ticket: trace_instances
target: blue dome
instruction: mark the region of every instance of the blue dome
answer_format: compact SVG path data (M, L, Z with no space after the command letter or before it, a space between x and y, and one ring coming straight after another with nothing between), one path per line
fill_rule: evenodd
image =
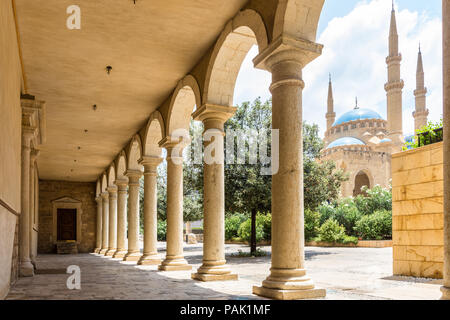
M326 149L330 149L336 147L350 145L364 145L366 144L362 141L356 138L350 137L344 137L336 140L329 144Z
M392 140L388 138L385 138L381 140L380 143L388 142L392 142Z
M357 120L368 119L383 119L378 113L372 110L368 109L354 109L350 111L345 113L337 119L333 125L334 126L344 123Z

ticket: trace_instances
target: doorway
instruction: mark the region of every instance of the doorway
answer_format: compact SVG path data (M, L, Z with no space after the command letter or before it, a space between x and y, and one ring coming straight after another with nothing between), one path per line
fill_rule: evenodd
M57 241L67 241L71 240L76 241L77 229L77 209L73 209L57 208Z

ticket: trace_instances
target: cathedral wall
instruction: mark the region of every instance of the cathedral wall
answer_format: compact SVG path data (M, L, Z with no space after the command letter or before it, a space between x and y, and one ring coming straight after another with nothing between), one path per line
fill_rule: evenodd
M443 170L443 142L404 152L394 154L392 160L393 208L393 271L394 275L437 278L442 278L443 266Z
M0 299L4 298L9 290L10 282L15 281L16 276L11 279L11 270L16 275L18 264L12 262L17 260L17 250L14 250L14 243L18 233L18 222L21 209L20 199L21 183L21 108L20 101L21 79L21 70L13 10L11 1L0 1L0 115L0 211Z

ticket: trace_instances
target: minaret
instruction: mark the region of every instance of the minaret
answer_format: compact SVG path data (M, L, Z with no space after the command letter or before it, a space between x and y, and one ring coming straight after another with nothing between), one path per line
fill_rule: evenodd
M424 74L422 56L419 44L419 49L417 66L416 81L416 90L414 91L415 99L415 112L413 112L413 116L415 120L415 130L419 129L427 124L427 119L429 111L426 107L426 97L427 89L424 85Z
M388 81L385 85L385 89L387 93L387 126L388 136L392 141L392 145L393 147L392 152L400 152L404 143L403 139L402 116L402 91L404 84L400 77L400 66L402 58L398 48L398 37L395 12L393 3L391 15L389 39L389 56L385 59L388 66Z
M327 130L329 130L335 122L336 114L334 111L334 104L332 88L331 74L330 73L329 78L328 94L327 107L327 111L326 115L327 123Z

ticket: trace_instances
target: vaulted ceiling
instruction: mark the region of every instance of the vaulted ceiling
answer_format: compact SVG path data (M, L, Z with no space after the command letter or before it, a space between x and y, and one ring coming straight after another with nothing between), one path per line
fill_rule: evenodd
M139 129L143 127L150 114L167 98L180 79L189 72L214 43L226 23L248 1L244 0L150 0L109 0L81 0L75 1L81 10L81 29L69 30L66 26L67 8L75 2L71 0L15 0L19 38L22 54L26 93L36 96L36 99L46 101L47 141L42 147L38 163L41 178L46 179L82 181L94 181ZM113 66L109 75L106 70L106 66Z

